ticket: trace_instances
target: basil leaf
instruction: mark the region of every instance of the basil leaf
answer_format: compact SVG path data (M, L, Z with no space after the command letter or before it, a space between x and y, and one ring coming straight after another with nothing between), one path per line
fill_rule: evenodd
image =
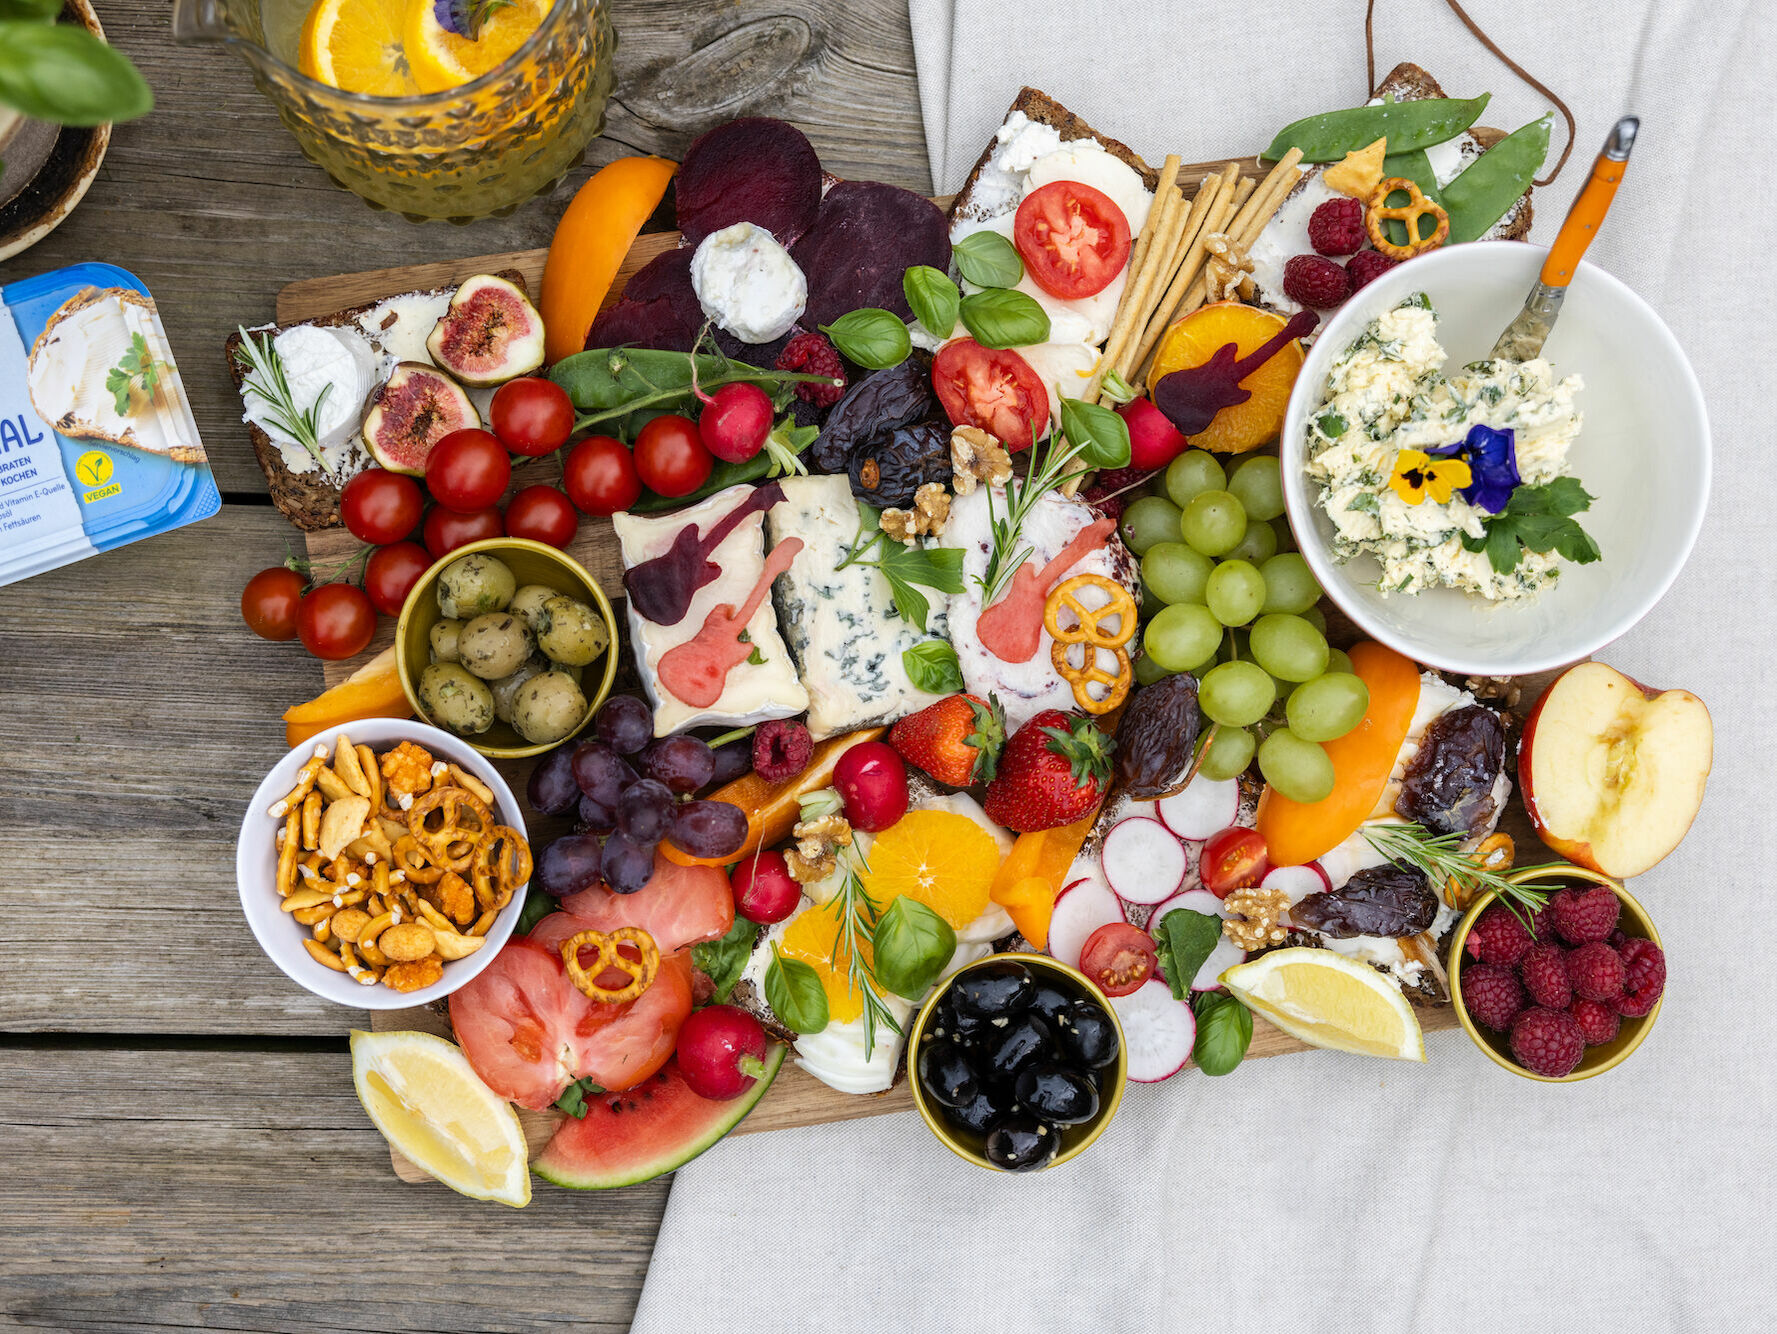
M774 945L773 958L765 977L765 1000L783 1025L800 1035L821 1032L829 1022L828 1002L820 980L811 966L799 960L784 958Z
M918 1000L935 984L956 949L956 934L947 922L929 906L904 895L894 900L875 927L873 942L874 969L877 981L886 989L909 1000Z
M584 1119L589 1109L586 1098L607 1092L604 1086L598 1084L589 1077L585 1077L570 1084L557 1099L555 1105L557 1109L577 1119Z
M953 246L953 259L960 274L969 282L983 288L1013 288L1024 277L1024 265L1015 247L1009 239L996 232L984 230L971 234Z
M912 685L917 689L929 694L948 695L962 691L965 685L955 649L946 641L930 640L903 651L903 667Z
M82 28L11 18L0 19L0 103L31 117L54 124L91 126L145 116L154 104L151 90L127 57Z
M911 339L906 325L892 312L878 308L862 308L845 314L831 324L819 327L829 336L840 353L859 365L876 370L890 369L904 361L911 351Z
M1114 469L1128 466L1132 455L1128 425L1118 413L1106 407L1063 396L1060 400L1060 414L1063 433L1069 442L1080 447L1078 462L1095 469Z
M528 890L514 934L521 936L526 935L546 916L556 911L559 906L557 900L539 889L533 884Z
M46 23L53 22L61 13L63 6L62 0L0 0L0 20L12 20L33 21Z
M1241 1064L1251 1042L1253 1027L1251 1012L1243 1002L1227 992L1203 992L1192 999L1197 1028L1192 1060L1205 1075L1218 1076L1230 1073Z
M1185 909L1173 909L1158 924L1150 924L1150 931L1157 943L1161 971L1176 998L1182 1000L1190 996L1190 985L1221 937L1221 922L1218 917Z
M984 348L1001 349L1038 344L1048 341L1050 333L1049 316L1034 299L1025 293L1007 289L992 288L963 297L959 304L959 315L966 329Z
M759 925L737 915L727 935L719 940L699 943L692 947L692 959L694 966L707 975L714 985L713 999L715 1003L726 1003L745 969L758 935Z
M960 292L946 274L931 266L919 265L905 270L903 288L912 312L923 327L938 338L948 337L954 329L958 316Z

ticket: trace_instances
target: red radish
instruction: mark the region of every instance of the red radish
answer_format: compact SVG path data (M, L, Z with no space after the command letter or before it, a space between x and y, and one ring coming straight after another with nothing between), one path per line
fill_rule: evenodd
M1167 983L1155 978L1129 995L1110 999L1123 1029L1129 1078L1132 1082L1157 1083L1174 1075L1188 1063L1195 1043L1196 1020L1188 1002L1175 999Z
M1190 988L1193 992L1221 990L1220 975L1229 968L1245 961L1246 953L1224 934L1218 941L1192 981Z
M838 760L833 771L833 784L844 804L846 818L854 829L875 833L885 830L899 821L906 812L909 798L905 765L899 754L885 741L866 741L850 747Z
M1137 469L1152 470L1164 467L1188 448L1188 439L1147 398L1136 398L1116 409L1128 426L1131 446L1129 466Z
M762 924L772 924L782 921L793 913L800 902L802 893L800 884L792 878L783 854L774 850L763 850L739 863L730 876L736 912L751 921Z
M1209 891L1201 889L1191 889L1174 895L1155 906L1149 921L1150 929L1157 926L1166 913L1179 908L1211 916L1226 917L1225 904L1222 899Z
M1178 890L1188 868L1188 859L1176 836L1158 820L1138 817L1126 819L1113 826L1104 839L1101 858L1105 879L1118 897L1129 903L1152 904L1168 898Z
M679 1030L676 1053L680 1073L693 1092L706 1099L725 1100L744 1095L766 1071L767 1037L758 1020L746 1011L732 1005L713 1005L694 1012Z
M1309 868L1313 870L1321 879L1324 890L1330 891L1333 887L1331 880L1325 869L1318 860L1304 864Z
M755 457L763 447L772 427L772 403L761 387L747 383L732 383L722 387L709 397L698 421L698 431L703 444L717 458L735 464Z
M1312 864L1272 868L1260 883L1263 889L1282 891L1287 895L1292 906L1298 903L1310 893L1325 892L1329 887L1325 878Z
M1239 779L1211 780L1199 774L1180 792L1157 802L1157 813L1166 826L1180 839L1200 842L1234 824L1239 808Z
M1101 926L1124 921L1122 907L1117 897L1102 880L1095 876L1074 881L1062 890L1055 903L1049 927L1048 952L1058 961L1074 967L1078 966L1085 941Z

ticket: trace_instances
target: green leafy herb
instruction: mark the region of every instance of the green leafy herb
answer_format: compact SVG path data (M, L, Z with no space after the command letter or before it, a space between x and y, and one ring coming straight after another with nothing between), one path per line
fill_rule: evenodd
M896 897L875 927L873 942L873 961L877 980L882 987L909 1000L918 1000L935 984L956 949L956 934L947 921L930 907L908 896Z
M1230 993L1219 991L1195 993L1192 1002L1197 1028L1192 1060L1207 1075L1218 1076L1230 1073L1241 1064L1251 1042L1253 1027L1251 1011L1244 1003Z
M153 94L135 66L122 54L82 27L55 23L63 5L46 0L3 0L0 4L0 103L35 119L60 125L93 126L135 119L153 109Z
M1114 469L1128 466L1132 454L1128 425L1121 415L1106 407L1063 396L1060 401L1060 414L1062 430L1068 441L1079 446L1078 461L1095 469Z
M558 903L556 899L540 890L533 883L526 893L526 897L514 933L521 936L528 935L538 922L558 909Z
M787 392L800 383L833 384L830 376L762 369L727 358L714 343L699 337L699 347L711 350L692 353L626 347L589 350L565 358L551 367L550 378L567 392L578 413L574 432L616 433L630 439L646 421L662 413L694 411L698 403L696 387L708 393L729 383L752 383L771 393ZM771 461L758 456L744 464L728 465L739 469L757 463L759 470L753 477L763 476ZM687 497L666 502L675 507L689 502Z
M755 944L759 930L758 925L737 915L728 933L719 940L699 943L692 946L692 961L694 966L710 978L714 988L713 999L715 1003L726 1003L744 971Z
M1023 262L1010 239L996 232L983 230L969 235L953 246L953 259L960 274L969 282L983 288L1013 288L1024 276Z
M812 1034L824 1030L829 1021L828 1001L819 977L811 966L799 960L785 958L774 944L773 957L765 977L765 1000L784 1026L799 1034Z
M1031 548L1022 542L1022 525L1042 496L1073 478L1086 476L1090 468L1069 469L1084 449L1084 445L1053 432L1040 464L1034 463L1022 481L1015 472L1005 487L1006 506L1003 515L996 514L993 489L987 491L992 542L987 567L979 582L983 590L983 607L992 605L1018 569L1031 555ZM1033 432L1033 460L1036 445Z
M1560 887L1550 883L1515 883L1499 873L1484 868L1461 850L1462 833L1435 835L1418 823L1401 823L1377 823L1360 826L1360 832L1375 851L1393 863L1410 866L1426 876L1434 892L1441 893L1451 879L1470 886L1476 896L1491 891L1528 925L1533 915L1546 905L1548 895ZM1560 872L1563 863L1546 863L1519 870L1535 872Z
M865 946L873 947L873 936L881 916L879 907L866 890L858 873L862 855L854 848L841 853L843 872L840 889L830 906L835 910L838 926L829 963L834 972L841 970L841 956L849 988L862 997L865 1025L865 1060L872 1059L878 1024L884 1024L892 1032L900 1032L899 1025L882 1000L875 968L865 955ZM807 819L812 808L804 805L804 815Z
M908 268L903 277L903 288L912 312L924 328L940 338L946 338L952 333L958 317L960 297L959 290L946 274L931 266L919 265Z
M241 326L238 330L241 340L236 353L247 369L242 386L267 403L267 415L272 423L287 434L313 457L318 467L325 467L318 441L318 424L321 408L332 388L331 384L324 385L312 404L305 411L297 408L282 359L269 333L256 337Z
M856 564L878 568L888 581L897 610L903 618L924 633L930 609L929 601L918 587L927 587L943 593L960 593L963 589L961 549L906 546L888 537L879 527L877 511L866 505L860 506L862 524L852 547L836 569ZM880 554L872 558L870 552L880 549Z
M928 640L903 651L902 657L903 667L912 685L918 690L934 695L948 695L962 691L965 685L955 648L944 640Z
M912 350L908 327L892 312L879 308L862 308L847 313L828 325L819 328L830 337L838 351L861 366L877 370L889 369L903 362Z
M959 304L959 315L966 329L984 348L1001 349L1032 345L1048 341L1050 334L1049 316L1034 299L1025 293L1013 290L993 288L963 297Z
M1485 533L1479 537L1460 535L1465 550L1472 552L1486 551L1491 567L1502 575L1516 569L1524 550L1542 553L1553 551L1575 564L1587 564L1602 559L1597 543L1570 516L1587 510L1593 498L1576 478L1560 477L1540 486L1519 485L1512 493L1505 510L1484 520Z
M1364 491L1353 497L1346 507L1348 511L1364 513L1378 514L1380 509L1380 497L1376 492Z
M1157 923L1150 923L1150 931L1158 945L1159 966L1175 997L1182 1000L1189 997L1191 983L1217 944L1222 934L1220 918L1183 908L1170 911Z
M120 416L129 416L132 386L139 383L145 395L152 395L159 382L161 374L166 367L149 349L145 335L139 331L132 334L130 347L108 374L105 383L106 390L114 395L116 412Z
M745 661L748 665L762 665L767 661L758 647L754 646ZM740 642L751 644L750 633L743 629L736 638Z
M1321 434L1330 439L1336 439L1344 434L1348 427L1347 421L1341 414L1334 412L1326 412L1316 420L1316 425Z
M556 1101L555 1105L557 1109L577 1119L584 1119L589 1109L586 1099L608 1091L589 1077L571 1083Z

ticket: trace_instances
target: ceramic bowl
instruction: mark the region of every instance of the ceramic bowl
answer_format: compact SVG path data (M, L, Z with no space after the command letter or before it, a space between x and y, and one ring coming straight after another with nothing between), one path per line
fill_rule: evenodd
M1293 390L1279 450L1288 513L1299 547L1324 590L1365 634L1426 665L1467 675L1521 675L1581 661L1627 631L1649 611L1676 578L1700 529L1710 485L1710 433L1700 386L1675 337L1648 305L1606 271L1582 262L1545 351L1558 376L1580 374L1585 386L1576 398L1584 423L1570 455L1570 470L1597 499L1580 521L1602 549L1602 560L1582 567L1564 562L1558 585L1518 604L1497 606L1453 589L1384 596L1376 587L1379 566L1367 556L1340 564L1332 557L1333 526L1315 502L1320 488L1305 472L1307 422L1323 403L1329 367L1374 318L1416 292L1425 292L1439 315L1439 339L1453 368L1484 357L1521 307L1547 252L1525 243L1493 242L1445 248L1393 268L1360 290L1321 328Z
M1473 903L1451 937L1447 965L1451 995L1460 1023L1477 1046L1498 1066L1524 1078L1547 1083L1578 1082L1617 1067L1640 1045L1659 1015L1663 998L1642 1018L1623 1017L1616 1037L1607 1043L1587 1048L1577 1068L1559 1079L1538 1075L1523 1068L1513 1059L1506 1035L1481 1027L1472 1020L1462 998L1462 969L1466 958L1464 947L1475 920L1498 895L1490 890ZM1577 866L1565 866L1556 870L1531 868L1507 877L1515 883L1529 882L1584 886L1603 885L1612 889L1622 903L1618 927L1629 936L1643 938L1661 946L1659 934L1642 905L1614 878Z
M1114 1063L1104 1069L1098 1112L1091 1120L1061 1129L1062 1148L1047 1167L1054 1167L1080 1156L1099 1138L1116 1113L1127 1084L1127 1049L1122 1027L1114 1008L1098 989L1080 971L1047 956L1023 953L991 954L963 968L944 981L924 1003L913 1022L907 1047L908 1079L919 1114L938 1139L960 1158L997 1173L1004 1170L989 1162L984 1153L984 1137L952 1125L926 1096L917 1074L916 1063L922 1037L940 1002L959 978L982 966L1010 961L1021 963L1045 980L1103 1007L1118 1035L1118 1054Z
M481 754L502 759L530 757L546 752L583 731L607 696L617 673L620 629L610 603L599 584L581 564L562 551L534 540L501 537L468 544L449 552L426 571L411 590L398 619L395 641L398 671L408 701L419 719L432 721L419 696L420 679L430 661L430 630L441 618L435 588L443 568L465 556L481 552L498 558L511 568L518 586L543 584L592 606L604 620L611 640L605 652L585 668L581 684L588 710L567 736L551 743L530 743L507 723L496 721L487 732L462 739Z
M442 980L428 987L402 994L382 985L363 985L313 959L302 943L312 932L281 910L276 884L276 832L283 822L268 811L295 786L298 772L320 746L331 751L342 732L354 743L367 744L380 754L406 739L415 742L439 759L456 763L493 790L498 821L525 835L522 807L494 766L459 737L412 720L370 718L331 727L294 748L271 770L254 794L243 817L236 858L237 885L246 919L265 954L291 979L321 998L360 1010L404 1009L444 998L477 976L509 939L523 911L526 893L522 887L499 914L479 951L444 965Z

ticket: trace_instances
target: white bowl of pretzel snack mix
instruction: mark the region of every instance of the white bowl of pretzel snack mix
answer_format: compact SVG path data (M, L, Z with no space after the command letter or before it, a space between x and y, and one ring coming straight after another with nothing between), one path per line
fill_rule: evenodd
M245 814L237 850L237 882L246 919L263 950L288 977L318 996L357 1009L400 1009L441 999L468 982L502 949L521 915L532 862L519 802L491 764L462 739L414 720L364 719L324 731L291 751L262 781Z

